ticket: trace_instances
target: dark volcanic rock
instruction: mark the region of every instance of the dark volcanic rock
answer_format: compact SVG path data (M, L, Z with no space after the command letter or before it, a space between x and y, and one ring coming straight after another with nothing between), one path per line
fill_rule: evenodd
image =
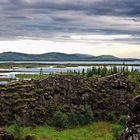
M89 79L78 76L53 75L41 81L28 81L20 82L16 84L4 86L0 86L0 125L4 125L14 123L16 119L22 124L28 125L49 124L54 112L59 111L66 113L68 115L71 113L77 113L85 111L85 106L88 105L92 110L94 118L95 117L101 116L101 118L104 118L108 112L113 111L117 115L126 113L127 108L126 104L130 98L130 94L132 91L131 85L129 84L127 78L127 74L120 73L109 76L97 79Z
M137 96L134 98L129 102L128 113L128 119L126 123L126 126L124 131L121 135L119 139L121 140L125 140L130 139L139 140L140 138L140 95L138 96Z

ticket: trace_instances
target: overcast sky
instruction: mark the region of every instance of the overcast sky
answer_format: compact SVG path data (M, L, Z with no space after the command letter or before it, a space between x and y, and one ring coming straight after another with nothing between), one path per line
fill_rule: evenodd
M0 0L0 52L13 51L17 52L32 53L60 52L71 53L83 53L95 55L109 54L121 57L135 57L140 58L140 0Z

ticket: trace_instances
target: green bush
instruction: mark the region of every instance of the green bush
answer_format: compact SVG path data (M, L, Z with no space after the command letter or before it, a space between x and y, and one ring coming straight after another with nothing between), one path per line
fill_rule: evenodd
M107 120L111 122L116 122L117 120L117 119L114 113L112 112L108 112L107 115Z
M69 115L68 124L69 127L79 125L78 115L74 113L72 113Z
M53 119L53 126L59 128L66 128L68 125L68 116L60 111L58 111L54 113L53 117L52 121Z
M125 115L121 115L119 119L119 124L123 126L124 126L127 119L127 116Z
M91 106L87 105L85 105L84 118L85 118L84 122L85 120L85 124L88 124L93 121L93 112L91 108Z
M93 120L93 113L91 107L89 105L85 105L84 110L83 112L71 113L69 116L69 121L68 119L69 123L68 121L69 125L69 126L84 125L91 123Z
M77 113L77 119L79 123L79 125L85 125L86 123L85 124L86 120L85 122L86 119L84 115L85 114L79 113Z
M6 129L6 131L14 136L15 140L19 140L23 138L23 131L21 130L23 130L21 126L17 123L15 123L15 124L9 127L7 131Z
M112 126L111 134L112 132L114 139L114 140L118 140L119 137L123 129L122 126L118 125L116 125Z

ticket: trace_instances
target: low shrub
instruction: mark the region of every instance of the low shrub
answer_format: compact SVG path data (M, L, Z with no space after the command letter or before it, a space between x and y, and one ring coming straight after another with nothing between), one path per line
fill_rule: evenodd
M116 122L117 120L117 119L114 113L112 112L108 112L107 114L107 118L106 119L111 122Z
M73 113L72 112L69 116L68 122L68 126L71 127L78 125L79 125L79 122L77 114Z
M17 123L14 124L7 129L9 130L6 130L6 131L14 136L15 140L19 140L23 138L23 134L22 130L23 130L21 126Z
M119 137L123 129L124 128L120 125L113 125L112 128L111 132L112 132L114 140L118 140Z
M68 116L60 111L58 111L54 113L53 117L52 121L53 119L52 123L53 121L53 126L59 128L66 128L68 125Z
M120 125L124 126L127 119L127 116L125 115L121 115L118 122L119 122Z

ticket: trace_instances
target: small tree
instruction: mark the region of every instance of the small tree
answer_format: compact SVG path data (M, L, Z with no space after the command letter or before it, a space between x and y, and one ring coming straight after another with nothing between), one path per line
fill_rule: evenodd
M117 66L113 66L113 72L111 73L116 74L118 71Z
M83 67L82 71L82 75L85 76L85 69Z
M62 111L58 111L54 113L53 118L53 125L58 128L66 128L68 124L68 119L67 115L61 112Z
M91 77L93 74L91 69L87 69L87 74L86 75L87 77Z
M101 76L106 76L107 75L107 71L108 71L105 65L102 69L101 74Z

